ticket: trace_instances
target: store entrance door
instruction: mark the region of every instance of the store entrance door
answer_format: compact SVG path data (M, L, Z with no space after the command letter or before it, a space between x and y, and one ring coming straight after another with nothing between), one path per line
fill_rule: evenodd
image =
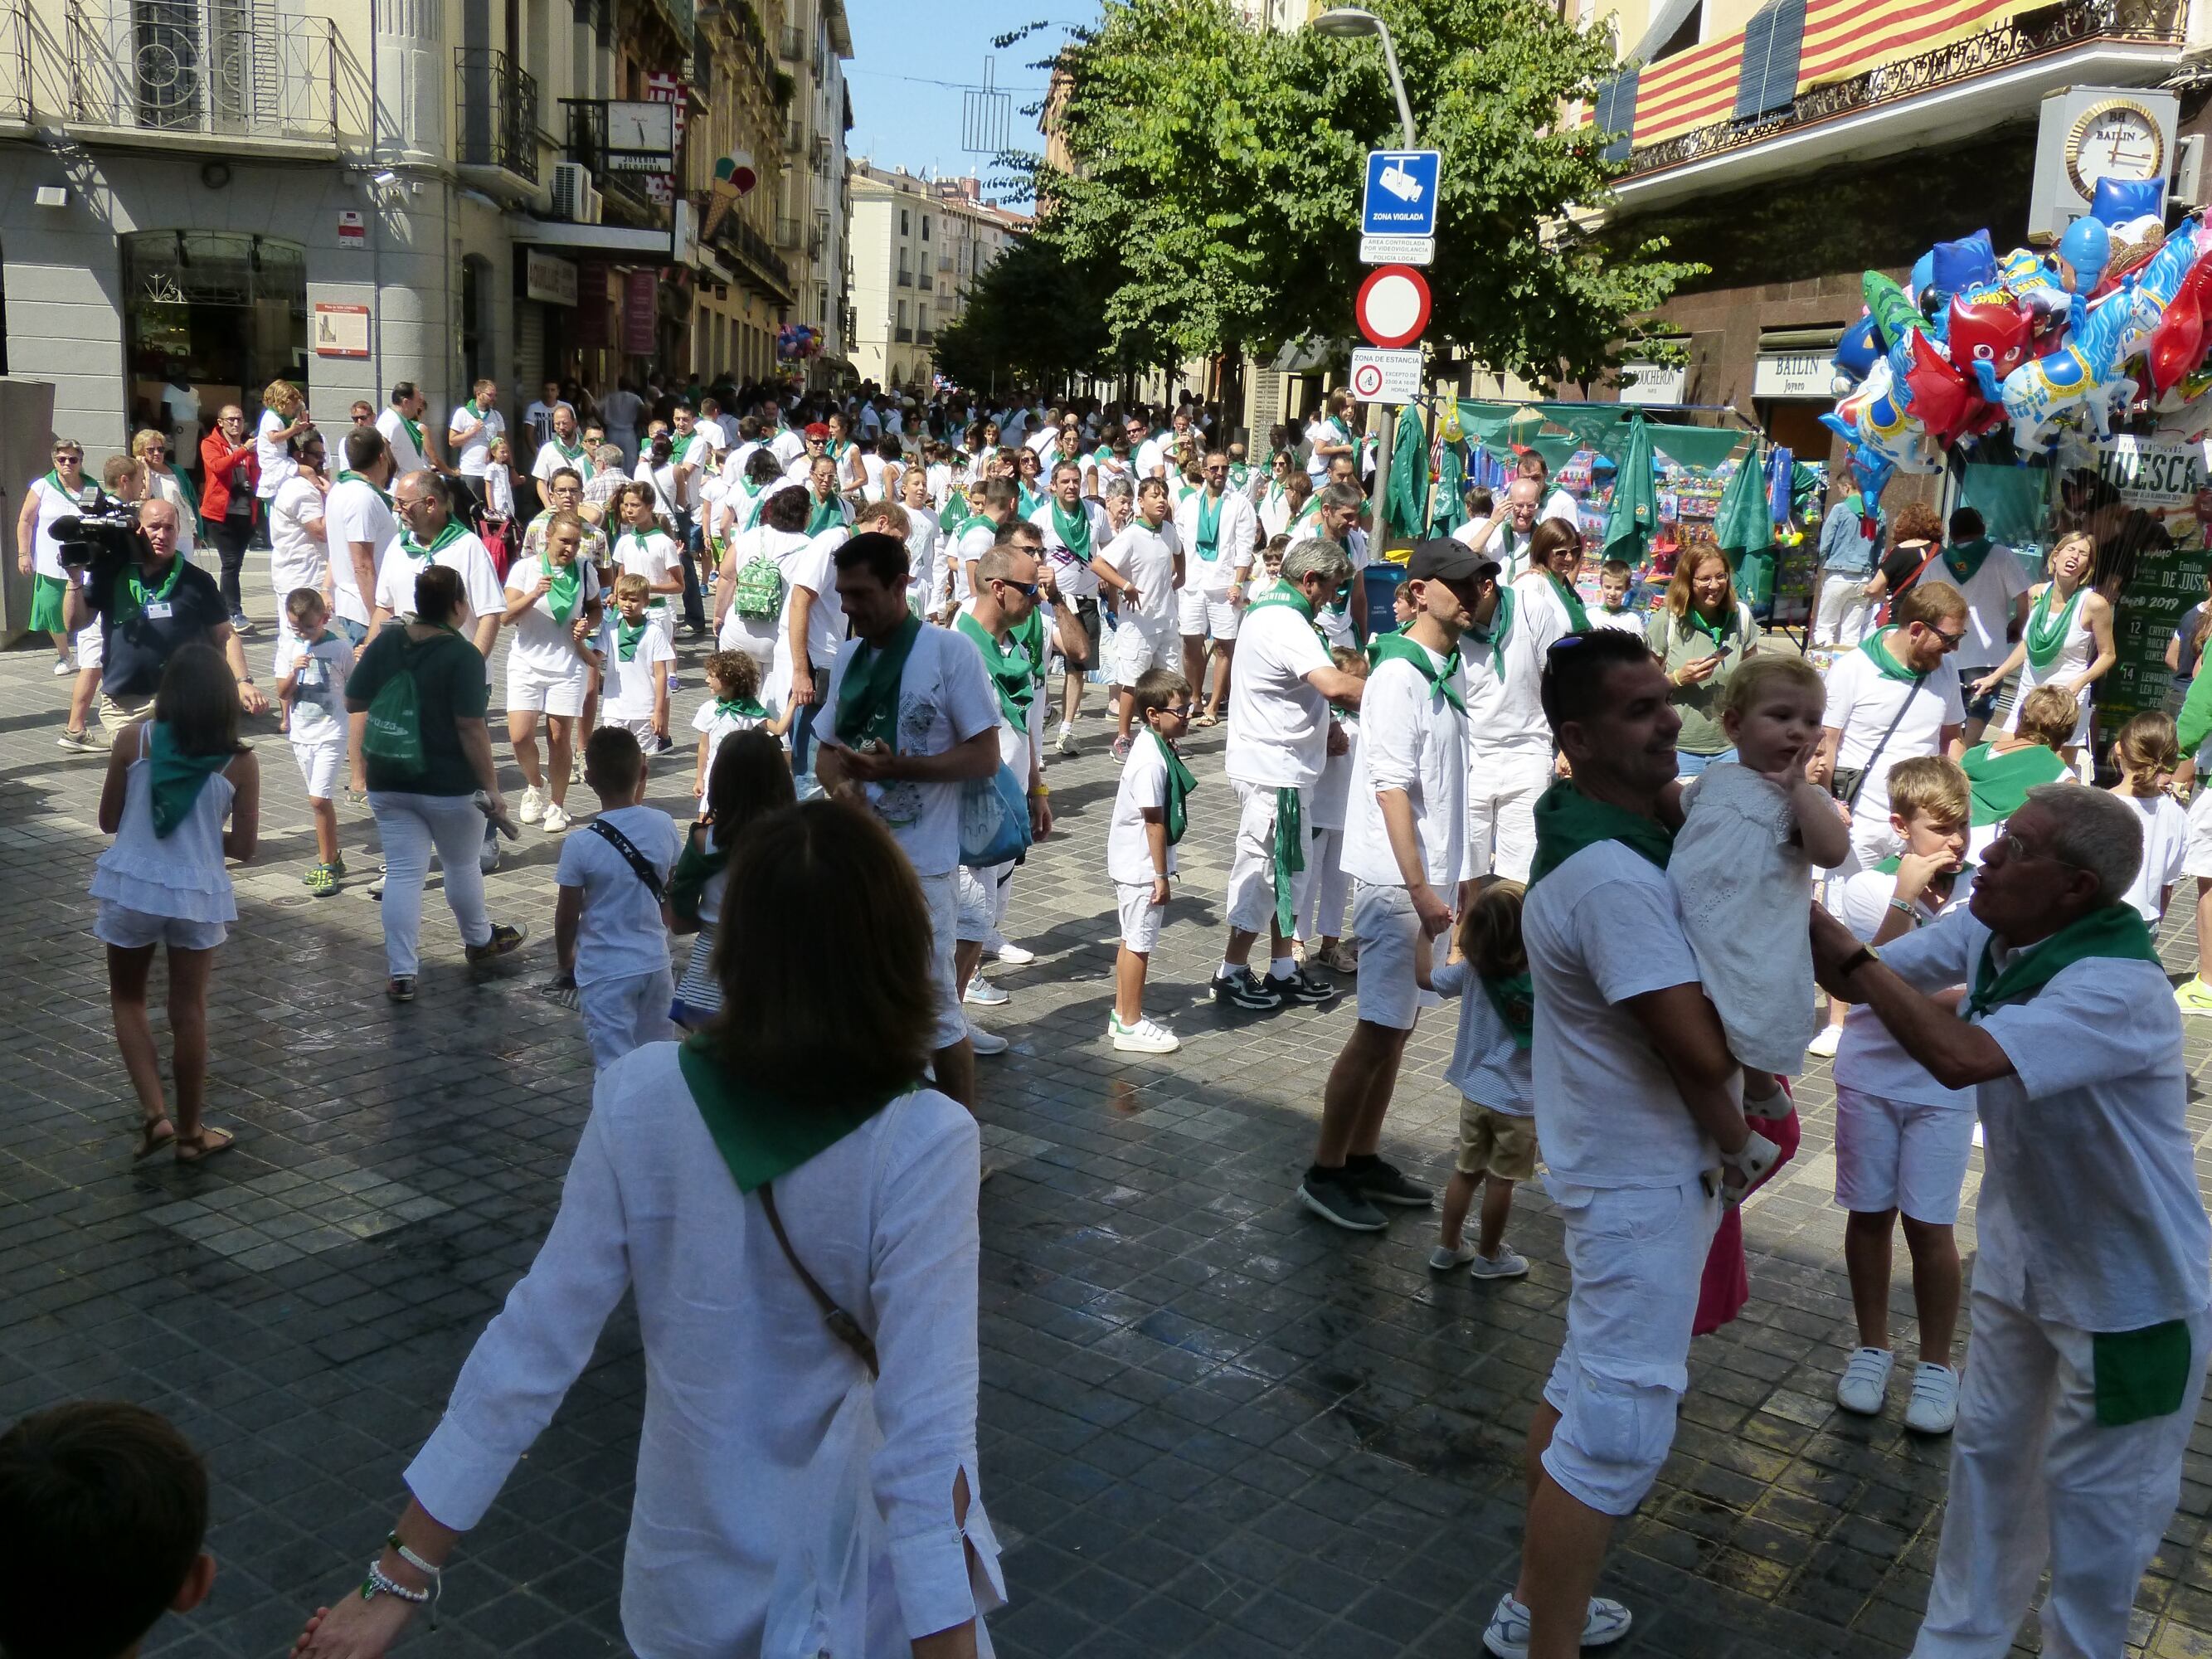
M307 337L304 252L301 245L264 236L194 231L148 231L123 236L127 416L131 429L170 427L162 406L165 386L174 374L197 395L202 430L210 429L220 407L234 403L246 410L249 432L259 413L261 392L275 379L306 386ZM193 465L198 457L179 457L181 465Z

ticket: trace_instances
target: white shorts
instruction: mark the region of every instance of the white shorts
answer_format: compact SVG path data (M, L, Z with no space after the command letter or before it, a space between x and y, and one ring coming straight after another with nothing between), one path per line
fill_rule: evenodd
M1357 996L1358 1020L1397 1030L1411 1030L1420 1006L1414 962L1421 928L1408 890L1401 885L1354 881L1351 925L1360 943Z
M111 900L100 900L92 932L102 944L126 949L137 949L161 944L173 949L208 950L222 945L227 938L227 924L217 921L201 921L157 915L125 907Z
M669 1016L674 994L672 970L665 967L645 973L601 979L579 988L579 1006L596 1070L603 1070L631 1051L647 1043L672 1039L676 1035Z
M961 943L985 943L1004 917L1010 884L1016 865L1011 862L981 868L962 866L954 872L957 901L957 939Z
M518 660L510 651L507 672L506 708L508 713L529 711L569 718L580 717L588 683L586 664L579 658L572 666L556 674Z
M966 1031L959 988L956 982L955 950L957 941L959 904L956 873L920 877L919 880L930 914L932 932L931 974L936 994L936 1024L933 1048L945 1049L963 1040Z
M1110 661L1116 682L1122 686L1133 688L1139 678L1153 668L1180 668L1180 645L1171 629L1158 623L1125 620L1114 631Z
M1477 873L1526 882L1536 852L1533 807L1553 779L1553 761L1548 751L1534 748L1475 754L1470 760L1468 794L1469 844Z
M1179 634L1187 638L1211 637L1219 641L1233 641L1237 636L1243 611L1224 597L1210 595L1204 590L1187 586L1177 592L1177 623Z
M341 769L346 757L345 743L295 743L291 745L310 799L332 800Z
M1571 1277L1565 1342L1544 1387L1544 1398L1562 1417L1541 1459L1545 1470L1571 1498L1601 1513L1620 1517L1632 1512L1653 1485L1671 1446L1704 1269L1721 1207L1699 1179L1659 1188L1592 1188L1546 1176L1547 1186L1565 1222L1564 1247Z
M1227 920L1231 929L1255 933L1267 933L1275 916L1273 837L1277 795L1275 787L1231 781L1242 803L1226 895ZM1316 874L1314 859L1308 854L1304 870L1291 876L1293 922L1304 908ZM1300 791L1302 807L1310 808L1310 791Z
M2212 879L2212 787L2201 787L2191 800L2187 815L2187 829L2183 872L2186 876Z
M1972 1145L1976 1115L1972 1105L1938 1106L1892 1100L1837 1085L1834 1154L1836 1201L1855 1213L1877 1213L1895 1208L1912 1220L1932 1225L1951 1225L1956 1221Z
M1121 944L1133 954L1147 957L1156 947L1164 917L1165 906L1156 906L1152 902L1152 884L1115 884Z
M82 628L73 636L79 671L100 667L104 662L104 635L97 619Z
M651 718L625 718L609 715L604 712L604 704L599 723L600 727L617 726L628 730L643 744L656 737L656 729Z

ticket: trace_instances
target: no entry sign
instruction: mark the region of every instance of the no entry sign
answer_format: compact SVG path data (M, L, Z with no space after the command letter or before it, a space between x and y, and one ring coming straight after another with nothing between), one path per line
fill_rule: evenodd
M1387 349L1404 347L1419 337L1431 318L1431 295L1423 275L1413 267L1395 264L1379 266L1368 276L1357 293L1356 316L1360 332L1375 346Z

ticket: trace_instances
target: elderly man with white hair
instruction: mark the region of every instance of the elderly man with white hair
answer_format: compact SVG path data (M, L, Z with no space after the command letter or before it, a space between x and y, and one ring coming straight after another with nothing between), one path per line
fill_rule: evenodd
M2108 793L2067 784L2033 788L1984 858L1969 903L1876 953L1817 907L1812 916L1816 965L1830 994L1869 1006L1907 1052L1946 1087L1974 1087L1986 1145L1971 1306L1971 1351L1954 1434L1948 1497L1931 1590L1913 1659L2000 1656L2008 1650L2046 1564L2051 1577L2039 1620L2047 1659L2103 1659L2124 1650L2136 1588L2174 1511L2212 1338L2212 1233L2196 1182L2180 1018L2144 922L2124 898L2142 854L2140 818ZM1930 994L1963 986L1956 1011Z

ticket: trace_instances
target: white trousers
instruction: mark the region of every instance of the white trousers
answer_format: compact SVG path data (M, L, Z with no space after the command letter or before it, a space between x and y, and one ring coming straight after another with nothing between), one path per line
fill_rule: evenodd
M1309 829L1307 860L1315 872L1299 916L1298 937L1304 940L1341 938L1352 882L1342 868L1341 855L1345 831L1341 829Z
M2039 1616L2044 1659L2112 1659L2124 1650L2135 1593L2179 1502L2184 1461L2203 1388L2212 1313L2191 1318L2191 1373L2179 1411L2117 1428L2098 1424L2091 1334L2036 1320L2022 1310L1977 1290L1971 1298L1971 1340L1954 1434L1948 1497L1927 1613L1911 1659L1999 1659L2008 1651L2046 1563L2052 1580Z
M381 915L390 977L415 976L419 968L418 944L424 885L434 852L443 868L444 891L465 945L483 945L489 941L492 931L486 910L483 872L479 860L487 821L469 796L435 796L399 792L371 792L368 801L376 821L386 871Z
M1823 572L1820 578L1820 590L1812 644L1844 649L1859 644L1867 634L1878 602L1868 599L1862 592L1869 577Z
M1277 788L1231 781L1242 805L1226 895L1227 918L1231 929L1259 934L1269 934L1276 912L1273 836L1278 800ZM1316 878L1316 858L1309 836L1304 869L1290 875L1293 921L1306 910ZM1301 818L1310 800L1310 790L1300 791Z
M1012 862L979 868L961 866L955 873L957 909L957 938L959 943L987 943L1003 919L1016 864Z

